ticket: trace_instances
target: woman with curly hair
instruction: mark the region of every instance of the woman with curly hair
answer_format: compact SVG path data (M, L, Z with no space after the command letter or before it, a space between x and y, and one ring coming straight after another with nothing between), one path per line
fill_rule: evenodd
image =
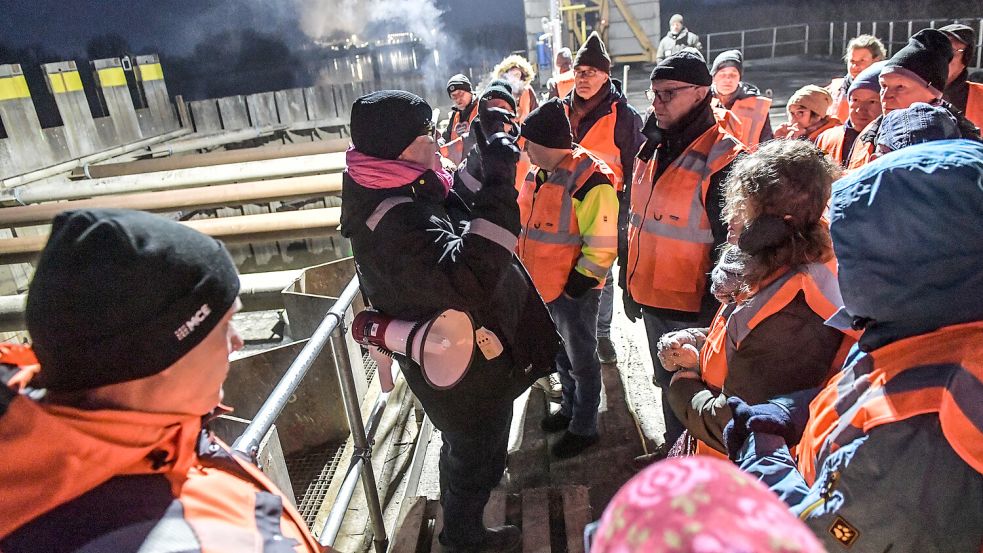
M726 398L737 395L752 404L762 403L774 397L823 385L854 339L823 323L842 306L836 275L836 266L828 226L823 217L838 170L815 146L804 141L775 140L765 143L755 152L739 160L726 181L723 217L728 224L728 239L711 274L712 292L722 305L709 328L683 330L664 335L659 341L659 358L668 371L674 371L667 400L688 431L677 445L685 451L700 453L726 452L722 431L732 417Z
M513 54L508 56L495 66L492 72L492 79L500 78L510 83L514 95L518 103L517 120L521 123L530 112L538 106L538 100L535 92L531 84L535 76L535 72L530 62L520 55Z

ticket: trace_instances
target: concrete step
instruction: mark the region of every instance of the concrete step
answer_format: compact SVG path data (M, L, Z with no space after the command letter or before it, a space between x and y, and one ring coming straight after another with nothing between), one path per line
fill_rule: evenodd
M550 487L529 488L517 493L507 493L501 490L494 490L485 511L484 524L490 527L506 524L514 524L522 529L522 553L584 553L583 533L585 525L591 521L592 515L588 490L585 486L571 485ZM390 547L390 553L426 553L443 551L437 539L442 526L442 516L439 502L422 496L413 498L405 509Z

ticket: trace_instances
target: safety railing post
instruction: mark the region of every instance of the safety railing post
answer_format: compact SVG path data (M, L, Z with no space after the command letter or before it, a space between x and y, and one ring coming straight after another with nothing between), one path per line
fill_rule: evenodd
M835 23L830 21L829 28L829 54L828 52L829 57L833 57L833 51L834 35Z
M711 61L713 60L711 46L711 39L712 33L706 35L706 46L707 58Z
M977 36L978 44L973 47L977 49L975 58L976 60L976 68L981 68L983 61L981 58L983 58L983 18L980 18L978 24L978 29Z
M774 58L776 53L776 49L777 37L778 28L777 27L773 27L772 46L771 53L771 57Z
M888 40L888 50L887 57L889 58L893 56L894 40L894 21L889 22L888 31L889 35Z
M843 26L842 39L840 51L841 53L845 53L847 43L848 27L848 22L844 21Z
M741 49L742 55L746 55L745 48L746 43L745 39L746 37L746 33L743 29L741 32ZM983 22L983 20L980 21Z
M367 438L359 404L357 390L353 374L346 336L347 329L342 321L331 335L331 343L336 364L339 381L351 432L354 452L353 456L361 459L361 478L374 535L373 540L377 553L385 553L388 546L388 539L385 528L376 481L371 460L372 445Z
M875 36L876 38L877 34L877 21L873 21L872 24L871 35Z
M808 23L804 25L805 30L804 37L804 55L808 55L809 51L809 29L810 27Z

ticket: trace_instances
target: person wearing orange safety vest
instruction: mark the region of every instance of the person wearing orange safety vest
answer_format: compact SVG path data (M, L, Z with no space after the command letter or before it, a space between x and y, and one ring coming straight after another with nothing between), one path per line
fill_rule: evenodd
M538 106L538 100L532 84L535 77L535 72L531 64L522 56L514 54L503 59L492 71L492 78L503 79L509 83L517 103L517 119L521 124L527 115Z
M844 167L849 164L851 151L861 131L875 119L881 115L879 75L884 62L877 62L860 73L853 81L849 88L847 95L849 102L849 117L844 124L828 129L820 134L816 141L817 147L825 153L836 163Z
M668 390L671 375L659 361L656 346L661 335L685 328L707 327L720 304L710 292L708 276L716 257L715 251L726 239L726 226L721 219L723 184L733 162L747 147L721 127L713 116L709 88L712 81L704 60L698 52L685 50L664 60L652 70L649 97L652 101L652 112L643 131L647 138L639 153L631 190L631 203L626 255L622 258L619 276L624 294L625 313L633 321L643 318L655 370L654 379L664 392ZM663 413L666 423L665 446L674 444L684 429L667 402L663 402Z
M743 81L743 54L738 50L723 51L714 61L710 71L713 81L711 92L714 97L712 105L729 111L737 119L734 125L724 120L724 127L749 147L770 140L774 137L769 114L772 103L771 99L762 95L754 85Z
M574 61L575 85L573 92L563 99L570 121L574 142L605 162L615 175L614 185L619 197L619 233L623 244L627 231L628 195L627 185L631 182L635 157L644 139L641 133L641 117L629 103L622 91L620 82L610 77L611 60L599 35L593 31L577 53ZM597 331L598 353L602 363L617 363L617 354L610 337L614 298L613 278L609 277L602 292ZM627 254L624 249L619 249L619 255Z
M854 80L867 68L874 63L883 60L886 54L885 46L876 36L864 34L851 39L847 46L846 52L844 56L848 71L845 77L832 79L831 83L825 87L831 96L832 102L827 111L827 115L840 121L846 121L849 114L848 92Z
M864 330L859 342L850 352L843 368L822 390L776 397L766 403L750 404L731 397L734 422L723 431L730 455L741 467L770 487L818 535L829 552L978 552L983 542L983 301L983 228L979 224L979 207L983 201L983 143L959 139L922 143L888 155L836 182L831 200L831 234L839 266L838 280L845 306L828 324ZM788 451L797 445L797 461ZM901 226L884 221L905 221Z
M441 138L440 154L451 161L456 165L461 163L475 142L469 136L470 127L477 114L477 103L470 80L464 74L457 74L448 81L447 92L454 104L448 125Z
M815 143L821 133L841 124L840 120L826 115L827 110L831 102L831 97L826 89L813 85L806 85L795 92L788 101L786 108L788 121L775 130L775 138L784 139L802 139Z
M852 340L824 323L843 305L836 280L836 268L827 225L822 218L838 168L828 160L816 155L815 147L801 141L771 141L737 163L728 179L724 215L728 222L728 244L712 273L712 292L723 305L708 329L688 329L664 335L659 341L659 357L664 367L675 371L668 394L668 402L689 433L686 451L725 457L726 453L722 432L731 416L726 399L733 394L753 403L763 402L773 396L821 386L841 363Z
M573 89L575 84L575 77L573 69L573 56L570 48L564 47L559 50L555 57L555 61L558 72L558 76L554 78L550 78L547 84L548 97L566 98Z
M562 400L559 411L546 417L541 423L544 431L565 433L550 449L555 457L564 458L575 456L598 441L597 419L601 388L601 366L596 354L596 332L598 305L601 289L617 254L617 229L618 201L613 185L614 175L607 166L588 151L573 145L568 118L559 99L551 99L532 112L521 129L527 151L534 165L520 191L518 199L522 227L517 252L551 313L564 340L564 349L557 354L556 365L562 387Z
M65 212L54 219L50 239L41 254L28 295L25 316L37 361L26 352L0 348L0 432L4 460L0 465L0 549L5 553L38 552L94 552L134 553L151 551L244 553L257 551L324 552L289 499L246 457L234 452L202 425L219 410L230 354L244 346L230 319L241 307L237 269L221 242L177 223L148 213L120 210L84 210Z

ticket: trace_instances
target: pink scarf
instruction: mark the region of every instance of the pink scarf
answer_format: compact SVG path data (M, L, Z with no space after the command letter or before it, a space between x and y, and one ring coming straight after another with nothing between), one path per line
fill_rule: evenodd
M453 180L452 175L443 168L440 162L439 155L435 154L434 161L431 167L425 167L418 164L402 160L390 160L378 158L362 153L351 147L346 151L346 159L347 171L359 185L372 189L389 189L404 186L413 181L429 170L433 171L437 176L444 189L444 197L448 196Z

